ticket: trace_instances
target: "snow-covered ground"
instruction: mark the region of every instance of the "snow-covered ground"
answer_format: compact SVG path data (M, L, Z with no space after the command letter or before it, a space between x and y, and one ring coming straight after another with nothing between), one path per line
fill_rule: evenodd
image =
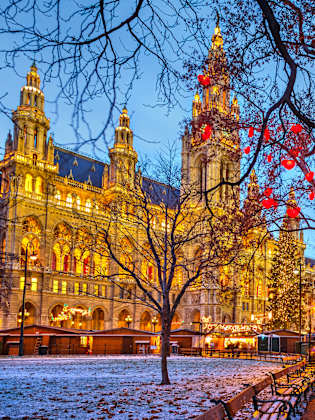
M212 359L188 357L171 357L168 363L171 386L160 386L160 361L158 357L142 356L93 357L56 358L46 357L0 359L0 418L11 419L95 419L125 419L129 420L178 419L190 419L206 410L213 405L210 401L211 398L222 398L227 400L243 389L245 384L256 384L267 372L281 369L280 365L263 362L227 359Z

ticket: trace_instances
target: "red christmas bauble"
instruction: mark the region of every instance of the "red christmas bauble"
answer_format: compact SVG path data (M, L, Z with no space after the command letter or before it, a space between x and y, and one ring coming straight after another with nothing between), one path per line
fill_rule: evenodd
M254 133L254 128L252 127L250 127L248 133L248 137L251 137L249 138L253 137Z
M273 191L272 188L266 188L265 192L264 190L264 194L266 197L270 197L270 195L271 195Z
M262 201L262 205L267 209L270 209L273 205L276 208L278 206L278 202L272 198L267 198Z
M211 135L212 131L212 127L210 125L206 125L202 127L202 139L205 140L209 139Z
M245 149L244 147L244 152L245 154L249 154L251 149L250 145L249 147L248 145Z
M200 84L204 86L208 86L210 83L210 77L208 76L206 76L202 74L201 74L197 76L197 78Z
M302 126L300 124L296 124L291 127L291 131L295 134L299 134L302 130Z
M314 200L315 196L315 193L312 191L311 193L310 191L309 198L311 201Z
M315 172L312 171L308 172L305 176L306 180L310 182L314 179L314 173Z
M301 209L299 208L301 207L288 207L287 209L287 213L288 217L293 218L299 217L298 216L299 214Z
M290 170L294 168L296 163L295 160L289 159L283 159L281 162L282 166L288 170Z

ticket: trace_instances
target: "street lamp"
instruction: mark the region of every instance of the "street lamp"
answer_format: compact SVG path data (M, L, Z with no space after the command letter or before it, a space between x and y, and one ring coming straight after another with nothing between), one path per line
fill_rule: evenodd
M151 322L153 326L153 332L155 332L156 326L158 324L158 320L156 316L154 316Z
M27 280L27 276L28 254L28 247L30 244L33 248L33 252L30 256L30 260L32 261L36 261L37 260L37 256L34 251L34 247L32 243L28 242L25 249L25 257L24 276L23 295L22 302L21 323L20 331L19 350L19 356L23 356L24 352L23 343L24 345L24 331L25 309L25 299Z
M129 315L127 315L125 319L125 320L127 324L127 327L128 329L132 321L132 317Z

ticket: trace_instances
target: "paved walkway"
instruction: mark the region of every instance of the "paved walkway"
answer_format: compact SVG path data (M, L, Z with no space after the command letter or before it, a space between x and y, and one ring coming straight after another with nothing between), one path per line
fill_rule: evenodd
M301 419L302 420L315 420L315 394L314 391L311 397L310 401L307 407L306 411L303 415Z

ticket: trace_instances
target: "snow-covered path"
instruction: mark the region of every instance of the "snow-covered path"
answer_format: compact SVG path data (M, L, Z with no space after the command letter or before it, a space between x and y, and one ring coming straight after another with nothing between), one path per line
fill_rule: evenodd
M160 361L158 357L125 356L109 357L52 358L48 357L15 359L4 358L0 360L0 418L13 419L102 419L126 419L130 420L141 419L190 419L203 412L212 405L210 398L230 398L244 388L244 384L252 384L257 382L269 371L279 370L280 365L263 362L225 359L211 359L188 357L170 357L169 362L169 372L172 386L160 386Z

